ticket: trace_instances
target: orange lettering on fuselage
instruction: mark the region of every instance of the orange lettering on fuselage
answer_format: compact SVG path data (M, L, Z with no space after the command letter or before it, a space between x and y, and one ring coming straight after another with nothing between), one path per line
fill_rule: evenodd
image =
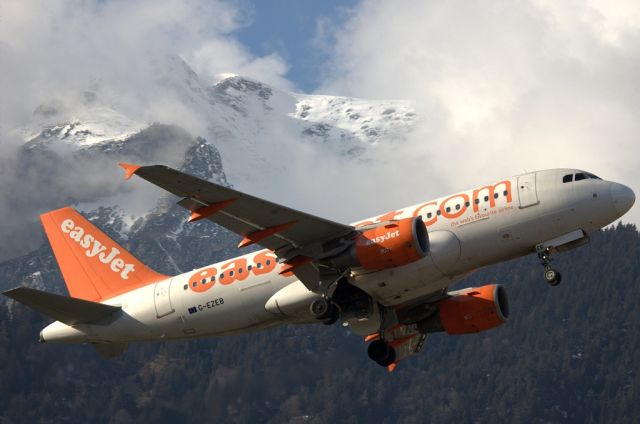
M474 190L472 198L473 206L473 211L478 213L479 207L479 203L481 200L480 194L486 190L489 202L490 208L494 208L496 204L495 193L496 195L496 188L500 185L504 185L505 187L507 203L510 203L512 200L511 183L509 180L504 180L493 185L489 185Z
M227 285L231 284L236 281L242 281L248 277L247 266L247 260L243 258L238 258L226 263L221 266L221 272L219 280L220 284Z
M434 207L433 217L425 221L424 222L426 226L430 226L436 222L438 217L436 213L435 212L437 209L437 204L435 201L431 201L424 204L418 207L414 212L413 217L416 217L420 215L425 215L427 214L423 212L423 209L429 206L433 205Z
M189 279L189 285L190 289L194 291L199 293L204 292L210 289L215 283L215 277L217 273L217 269L214 267L210 267L198 271L192 275Z
M224 285L229 285L237 281L244 281L251 273L255 275L262 275L267 274L275 270L278 264L276 255L271 251L260 251L252 259L253 263L249 269L247 259L243 257L237 258L227 262L221 265L219 275L216 267L210 267L197 271L189 277L188 287L193 291L200 293L207 291L217 283ZM293 276L292 272L282 274L285 276Z
M467 209L467 205L469 201L469 196L463 193L451 196L446 199L441 203L439 208L441 214L443 218L452 219L456 218L462 215ZM462 199L462 206L460 206L460 203L452 203L456 206L447 206L449 201L458 197ZM458 208L455 213L451 213L452 208Z
M426 227L436 223L440 217L448 219L454 219L463 215L469 208L472 205L473 212L478 212L480 203L485 201L484 199L486 195L489 208L496 208L496 194L504 196L508 204L512 202L511 180L504 180L492 185L488 185L474 190L473 191L471 200L466 192L453 195L447 198L439 204L435 201L431 201L418 206L413 213L414 217L421 215L428 216L428 212L432 212L432 217L424 220ZM503 193L497 192L497 188L502 185L504 188ZM459 197L460 201L452 202Z

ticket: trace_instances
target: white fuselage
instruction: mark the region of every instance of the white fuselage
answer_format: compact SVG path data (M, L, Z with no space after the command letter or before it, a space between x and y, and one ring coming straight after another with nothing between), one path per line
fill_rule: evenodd
M365 291L383 306L414 303L448 286L481 267L534 252L536 245L563 235L580 230L588 234L616 220L630 207L620 184L592 178L564 183L563 176L582 172L565 168L531 173L505 179L495 183L398 210L360 222L355 226L421 215L427 227L430 243L430 253L422 259L404 266L376 271L354 270L352 283ZM132 291L102 302L123 307L120 315L108 323L70 327L57 321L44 329L40 337L47 341L88 342L117 342L205 337L233 334L267 328L278 324L313 321L307 311L309 304L317 295L309 291L292 275L280 275L283 265L277 262L275 255L268 251L260 251L185 273ZM299 308L288 311L278 308L276 295L286 295L290 293L302 300Z

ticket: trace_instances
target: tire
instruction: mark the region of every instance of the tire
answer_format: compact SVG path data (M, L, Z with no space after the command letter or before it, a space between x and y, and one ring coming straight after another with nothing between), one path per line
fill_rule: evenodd
M387 356L388 357L381 361L377 361L380 366L386 367L390 365L395 362L396 358L396 353L394 348L393 347L389 347L389 352Z
M546 268L544 275L545 281L551 285L555 285L559 284L561 278L559 273L554 269L550 268L548 268L547 270Z
M368 356L374 361L380 364L388 358L390 350L391 349L387 343L382 340L375 340L370 343L368 347Z
M331 309L331 304L326 298L320 298L313 301L310 306L310 312L316 319L320 320L324 320L330 317Z
M332 325L339 320L340 316L340 312L338 308L335 304L331 303L330 305L330 309L328 315L328 317L322 320L323 324L328 325Z

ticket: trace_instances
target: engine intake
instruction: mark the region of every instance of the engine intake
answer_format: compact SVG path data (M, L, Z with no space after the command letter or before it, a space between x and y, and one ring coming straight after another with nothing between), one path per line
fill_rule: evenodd
M504 287L500 285L486 285L481 287L464 289L455 293L451 293L452 297L445 299L438 304L438 313L418 323L420 331L426 333L430 332L445 331L449 334L454 335L475 333L491 329L500 325L507 321L509 314L508 298Z
M429 251L429 240L426 227L421 217L415 217L402 219L362 231L357 236L354 243L348 251L331 260L332 265L338 267L361 267L368 270L377 270L401 266L418 260L426 256Z

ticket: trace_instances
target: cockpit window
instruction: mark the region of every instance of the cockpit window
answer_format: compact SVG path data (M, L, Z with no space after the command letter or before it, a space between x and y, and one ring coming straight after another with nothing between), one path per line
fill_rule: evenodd
M579 181L582 180L587 179L587 176L583 173L579 173L575 174L575 181Z
M568 183L573 181L573 174L568 174L563 177L563 183Z
M593 174L586 172L588 173L584 173L586 174L588 178L594 179L601 180L601 178Z

